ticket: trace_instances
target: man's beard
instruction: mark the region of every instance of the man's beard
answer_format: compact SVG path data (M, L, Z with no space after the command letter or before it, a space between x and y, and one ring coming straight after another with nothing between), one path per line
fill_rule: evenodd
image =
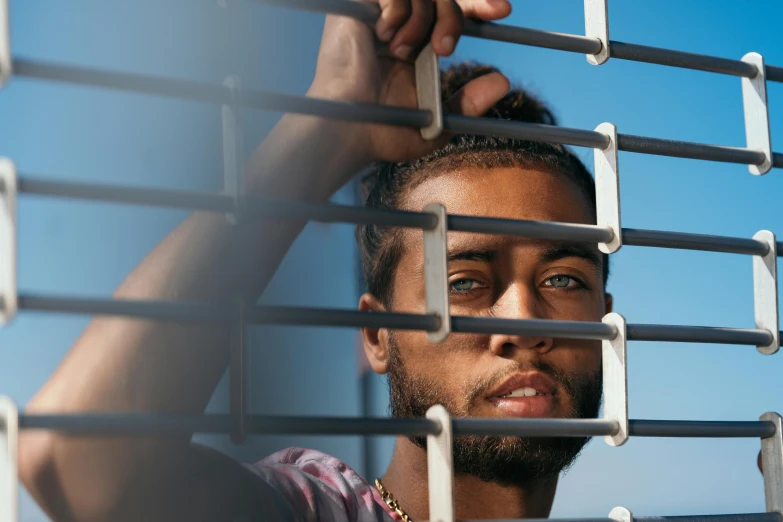
M507 436L462 436L454 438L454 472L474 475L483 481L511 485L520 485L543 479L554 477L571 466L590 439L586 437L530 438ZM396 418L424 417L430 406L441 404L455 417L469 417L466 407L458 406L445 394L434 379L409 376L400 357L394 334L389 336L389 382L392 416ZM546 373L555 380L570 398L571 408L563 417L568 418L596 418L601 404L602 376L600 371L590 375L570 375L546 363L539 362L530 368ZM464 404L470 405L477 399L481 399L488 386L497 382L498 375L481 383L475 383ZM408 438L417 446L426 449L426 437L416 436Z

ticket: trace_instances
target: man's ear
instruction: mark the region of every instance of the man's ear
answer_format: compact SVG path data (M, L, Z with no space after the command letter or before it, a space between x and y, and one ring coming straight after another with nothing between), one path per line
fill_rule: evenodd
M381 329L361 328L364 350L369 363L374 372L381 374L387 373L388 369L388 329L383 328ZM359 303L359 310L363 312L386 312L385 306L373 295L365 292L361 297Z
M613 298L612 294L606 293L605 296L605 313L608 314L612 312L613 310Z

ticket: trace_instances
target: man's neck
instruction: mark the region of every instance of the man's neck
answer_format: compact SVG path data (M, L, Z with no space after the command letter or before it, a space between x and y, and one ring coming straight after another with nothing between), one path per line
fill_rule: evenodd
M472 475L458 474L455 478L455 515L458 520L473 519L493 519L548 518L553 502L557 484L557 476L522 486L509 486L485 482ZM383 484L413 521L429 519L429 509L427 479L427 460L425 450L414 444L404 437L398 437L394 453L389 468L382 479Z

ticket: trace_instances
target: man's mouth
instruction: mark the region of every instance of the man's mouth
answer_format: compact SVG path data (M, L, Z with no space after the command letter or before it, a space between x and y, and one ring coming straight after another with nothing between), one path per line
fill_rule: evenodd
M535 372L517 373L511 376L489 393L487 399L493 407L501 412L504 416L517 417L550 417L554 411L556 386L554 381L544 373L536 371Z

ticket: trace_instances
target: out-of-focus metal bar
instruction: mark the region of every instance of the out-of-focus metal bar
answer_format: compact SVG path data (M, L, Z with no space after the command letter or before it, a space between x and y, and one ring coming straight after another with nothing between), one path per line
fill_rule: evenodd
M707 343L732 344L756 346L770 343L773 337L769 331L757 329L739 329L691 326L632 324L627 325L628 340L640 341Z
M19 499L18 484L18 412L15 404L10 398L0 396L0 522L18 522L18 503Z
M235 101L234 96L229 87L185 80L165 78L71 66L21 59L15 59L14 64L14 74L20 76L163 96L227 105ZM243 91L236 100L237 104L255 109L313 115L345 121L371 122L397 126L426 127L432 122L432 113L413 109L319 99L311 97L259 91Z
M248 398L247 394L249 387L248 379L250 375L248 358L250 354L247 343L246 312L247 305L244 299L239 298L237 302L235 318L230 327L230 358L229 370L230 392L229 405L230 413L234 421L234 428L231 435L234 444L240 444L245 441L247 430Z
M687 142L623 134L618 134L618 148L623 151L647 154L722 162L752 165L761 165L765 160L764 152L740 148Z
M221 109L222 125L222 144L224 189L225 193L233 199L232 211L226 215L228 223L236 225L242 218L242 210L244 200L243 193L243 165L245 161L243 147L243 132L239 122L240 110L238 103L240 96L241 82L238 76L232 75L224 79L224 86L230 91L232 103L223 105Z
M773 436L776 430L775 425L768 421L694 421L647 420L629 420L630 436L659 437L686 437L709 438L733 438L756 437L764 438Z
M628 245L650 247L706 251L752 255L765 255L769 249L768 245L764 242L752 239L674 232L623 228L623 243Z
M610 41L610 55L615 58L633 61L657 64L674 67L705 71L737 76L751 77L756 75L757 70L755 66L741 61L673 50L615 41Z
M766 65L766 70L767 80L770 81L783 82L783 67L773 66Z
M12 76L12 64L10 38L8 0L0 0L0 88Z
M14 164L8 158L0 158L0 326L9 323L15 317L18 307L17 282L17 234L16 230L18 181Z
M93 200L105 202L123 203L222 212L231 212L233 205L233 198L229 195L177 190L142 188L88 183L66 182L23 175L18 180L18 188L20 193L36 195Z

